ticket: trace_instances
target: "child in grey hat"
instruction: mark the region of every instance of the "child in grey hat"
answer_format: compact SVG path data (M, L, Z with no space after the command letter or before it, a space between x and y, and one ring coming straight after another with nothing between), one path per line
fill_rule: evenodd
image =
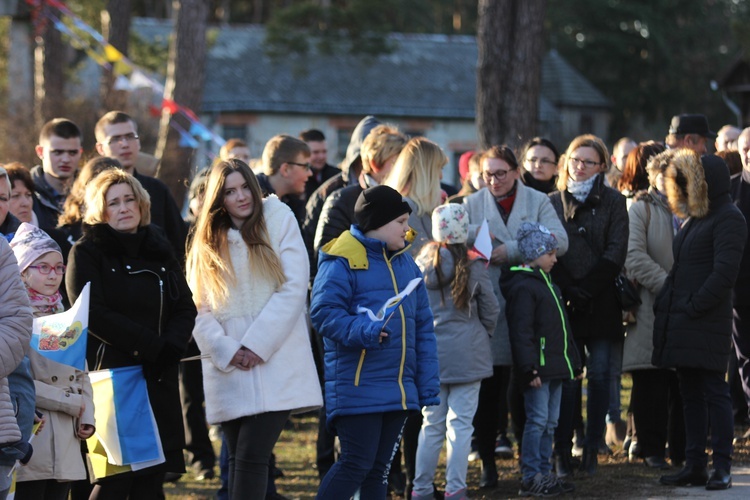
M569 322L560 290L553 284L549 274L556 261L557 239L542 224L525 222L520 227L517 235L518 247L524 259L524 265L511 267L501 275L500 286L507 303L506 308L514 366L519 376L526 414L521 451L521 465L523 480L519 496L553 496L574 490L573 485L562 481L553 473L550 461L555 430L559 415L563 381L575 379L581 372L581 362L574 344Z

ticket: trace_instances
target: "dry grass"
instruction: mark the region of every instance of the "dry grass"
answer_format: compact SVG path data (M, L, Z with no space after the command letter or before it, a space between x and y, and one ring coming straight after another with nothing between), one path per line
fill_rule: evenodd
M279 493L291 499L314 499L319 480L315 464L315 441L317 434L317 417L312 414L292 418L289 427L283 432L275 450L278 465L284 472L284 476L276 481ZM630 464L623 452L609 457L599 456L599 472L594 478L574 480L576 487L575 497L611 499L640 498L657 495L661 497L676 496L671 489L658 484L658 478L663 472L649 469L640 462ZM480 475L480 466L478 461L469 464L468 479L470 497L474 499L504 499L517 497L520 475L516 459L497 459L499 478L498 488L491 490L481 490L477 488ZM213 499L220 485L219 480L197 482L189 472L179 483L166 486L167 500L200 499ZM734 461L736 465L750 465L750 444L743 443L735 446ZM623 407L629 400L630 377L623 377ZM436 483L441 488L444 484L444 456L437 471Z

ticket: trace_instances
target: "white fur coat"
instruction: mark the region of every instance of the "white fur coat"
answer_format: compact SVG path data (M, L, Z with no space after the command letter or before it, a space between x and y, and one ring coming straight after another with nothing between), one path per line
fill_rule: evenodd
M211 357L202 360L207 418L212 425L246 416L273 411L290 410L294 413L309 410L322 405L322 397L311 349L306 316L306 295L309 276L309 267L306 250L294 215L288 207L273 195L263 200L264 214L272 245L280 258L287 281L275 293L271 284L252 274L249 266L247 248L237 231L229 231L230 256L237 279L237 285L229 291L227 304L215 311L199 310L193 334L202 353ZM249 371L239 370L229 364L234 355L241 346L248 347L264 361Z

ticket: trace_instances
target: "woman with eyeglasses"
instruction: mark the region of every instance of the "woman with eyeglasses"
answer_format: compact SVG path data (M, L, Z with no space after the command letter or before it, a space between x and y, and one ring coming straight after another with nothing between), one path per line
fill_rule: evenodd
M508 328L505 316L505 301L498 285L502 267L524 263L515 237L522 222L537 222L548 228L559 241L558 255L564 255L568 247L568 237L546 194L533 189L520 182L521 173L515 155L507 145L492 147L481 156L480 163L486 187L464 199L470 219L470 247L474 242L474 238L483 221L487 221L493 248L490 258L489 270L495 293L500 303L501 311L491 343L493 362L493 376L483 380L480 389L479 404L474 421L476 446L482 463L481 487L496 487L498 478L495 462L496 437L499 426L501 451L512 456L512 448L505 434L508 426L508 394L512 361Z
M603 141L594 135L583 135L575 138L568 147L561 164L558 191L550 195L551 201L569 236L568 253L560 258L552 273L553 279L563 292L578 349L585 361L588 385L587 418L581 471L588 475L595 474L597 467L597 453L604 430L610 392L609 360L612 347L623 339L622 314L615 286L615 279L622 269L626 258L628 237L628 218L625 199L620 193L605 184L605 173L609 167L609 154ZM565 476L571 473L570 458L574 408L579 381L564 382L559 421L556 436L557 476Z
M133 498L154 499L163 497L162 483L167 472L184 473L184 432L178 381L178 367L194 325L197 312L180 264L162 230L150 223L150 198L137 179L119 168L103 170L86 188L83 237L73 246L69 257L65 283L72 303L77 299L87 282L91 283L87 361L91 370L126 367L141 367L159 433L166 462L136 471L123 473L97 481L90 498L98 499ZM106 422L96 422L101 428Z
M551 141L541 137L535 137L528 142L524 147L522 156L524 165L524 171L521 177L523 182L528 186L541 192L548 194L556 190L556 183L558 175L558 166L559 154L557 149Z

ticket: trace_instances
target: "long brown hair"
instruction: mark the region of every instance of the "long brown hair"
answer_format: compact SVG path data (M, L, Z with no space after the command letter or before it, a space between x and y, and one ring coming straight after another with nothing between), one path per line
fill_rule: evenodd
M237 281L229 256L227 234L232 225L230 217L224 207L224 188L227 176L236 172L241 174L250 189L253 200L253 210L251 214L238 229L247 246L250 269L256 274L271 280L278 288L286 282L280 259L272 247L263 212L263 196L257 179L247 164L236 158L224 161L220 161L212 166L208 175L204 202L194 229L187 255L186 271L197 306L208 305L214 309L225 303L227 299L228 285L235 285Z
M459 310L465 310L470 306L471 292L469 289L469 281L471 260L469 258L466 244L458 244L432 243L430 250L434 252L433 257L433 263L441 293L441 303L444 304L445 299L444 292L445 285L451 284L451 297L455 307ZM454 266L454 274L452 279L449 284L449 278L444 275L442 271L442 259L440 250L444 248L453 256Z

